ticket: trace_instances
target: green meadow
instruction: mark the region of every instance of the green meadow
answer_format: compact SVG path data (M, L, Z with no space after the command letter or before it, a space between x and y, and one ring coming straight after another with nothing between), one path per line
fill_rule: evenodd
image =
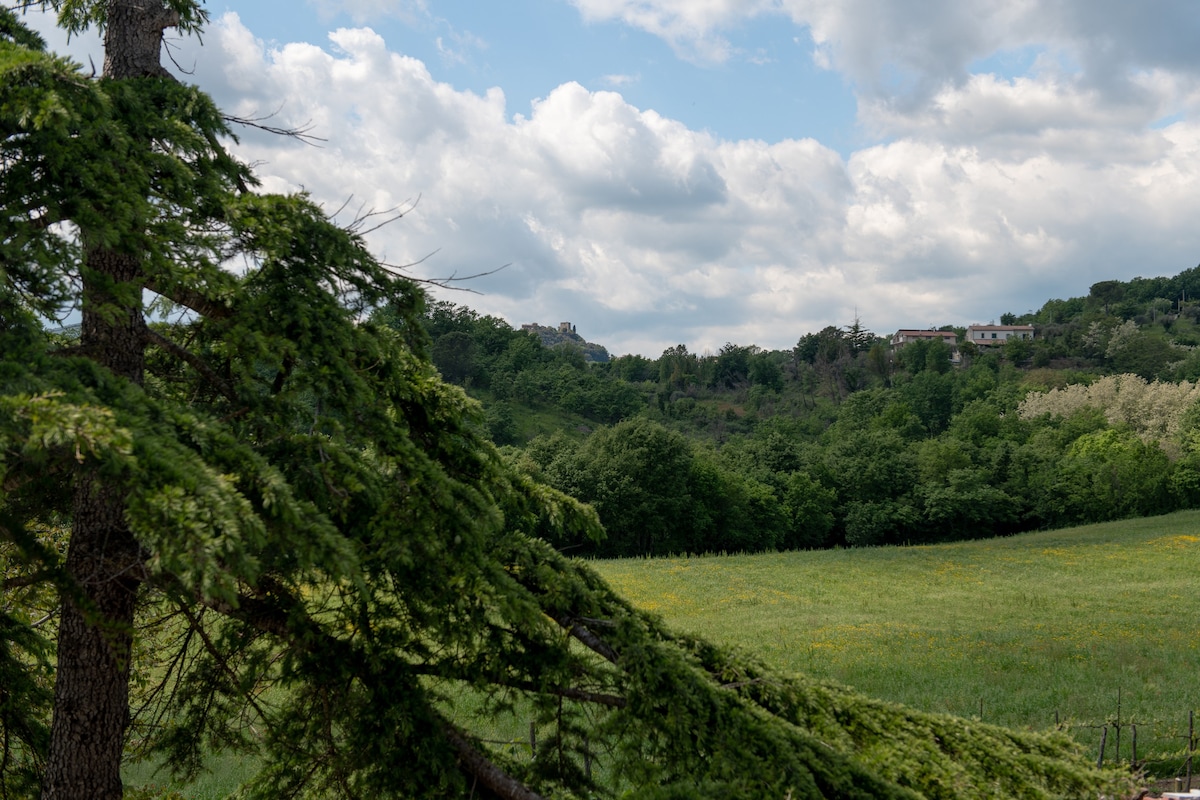
M1153 776L1185 774L1189 712L1200 704L1200 510L1166 516L945 545L700 557L595 561L592 566L633 603L665 618L675 628L748 650L772 666L854 686L866 694L936 712L944 712L1019 728L1047 729L1059 722L1093 753L1098 753L1101 726L1120 720L1120 759L1130 760L1131 722L1137 726L1138 757ZM197 783L179 787L147 764L131 765L125 776L149 798L180 796L193 800L223 797L254 771L256 762L217 755ZM492 741L512 741L512 756L521 757L528 745L528 713L493 720ZM480 712L479 700L468 691L455 705L466 717ZM1117 729L1110 727L1105 760L1116 757ZM154 784L182 790L182 795L160 794Z
M937 545L724 556L598 561L594 567L635 605L660 615L674 627L753 652L770 665L853 686L867 694L930 711L951 713L1014 727L1044 729L1059 723L1098 754L1101 726L1120 722L1120 759L1130 759L1130 741L1136 724L1138 755L1152 774L1169 775L1180 769L1187 750L1189 711L1200 704L1200 512L1190 511L1164 516L985 540ZM1118 730L1110 727L1105 760L1115 757Z

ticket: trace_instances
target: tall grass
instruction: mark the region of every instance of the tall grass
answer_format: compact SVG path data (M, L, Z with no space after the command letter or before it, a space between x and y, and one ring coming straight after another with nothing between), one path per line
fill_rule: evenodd
M210 755L206 760L205 770L193 782L183 783L173 780L167 771L155 763L143 762L128 764L122 771L122 777L126 787L126 796L139 800L221 800L230 796L245 782L254 776L261 765L257 759L226 753Z
M1184 512L1162 517L945 545L731 556L597 561L593 566L633 603L662 615L673 627L751 651L773 666L851 685L867 694L937 712L946 712L1019 728L1045 729L1060 721L1086 746L1098 748L1099 724L1115 721L1120 692L1123 758L1129 758L1129 721L1138 723L1138 751L1153 774L1168 776L1181 769L1190 710L1200 701L1200 512ZM125 775L131 786L169 786L190 800L224 797L254 772L256 762L216 755L199 782L179 787L147 764L131 765ZM514 757L527 751L529 716L518 712L493 721L484 738L508 743ZM481 712L480 698L468 691L455 702L455 712L471 718ZM1115 750L1115 734L1109 731L1108 754Z
M929 710L985 719L1006 726L1043 729L1063 722L1085 745L1098 746L1099 726L1116 721L1119 701L1125 759L1129 756L1130 721L1138 724L1138 753L1158 774L1175 769L1186 748L1189 710L1200 704L1200 542L1200 512L1188 511L1161 517L954 544L755 555L602 561L594 564L619 592L639 606L662 615L672 626L755 652L771 665L854 686L867 694ZM1113 753L1115 731L1109 731L1108 752Z

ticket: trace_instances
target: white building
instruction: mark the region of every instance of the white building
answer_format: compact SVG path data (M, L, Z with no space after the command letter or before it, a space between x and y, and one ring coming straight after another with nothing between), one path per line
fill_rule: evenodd
M972 325L967 328L966 340L978 346L1004 345L1009 339L1019 339L1032 340L1034 336L1034 329L1032 325Z

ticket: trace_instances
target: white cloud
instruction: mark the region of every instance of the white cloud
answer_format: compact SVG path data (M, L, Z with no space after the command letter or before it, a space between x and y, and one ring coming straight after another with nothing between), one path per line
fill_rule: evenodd
M1048 152L1062 159L1089 161L1142 161L1162 155L1164 141L1147 131L1150 123L1178 107L1176 82L1157 73L1140 76L1143 92L1124 102L1104 102L1098 91L1081 80L1057 77L1001 79L989 74L973 76L960 86L943 88L921 109L899 109L885 101L860 102L860 122L878 134L977 147L993 155L1002 153L1012 158L1023 152Z
M1200 83L1200 62L1193 47L1200 35L1200 17L1192 0L1154 0L1135 4L1119 0L1061 0L1052 4L1030 0L630 0L571 0L587 21L618 21L664 38L684 57L719 62L738 50L729 40L746 21L768 15L787 17L803 34L795 37L798 43L811 43L816 65L840 71L854 84L875 131L882 136L902 135L882 124L936 113L949 95L962 92L972 79L973 65L992 56L1033 47L1044 52L1026 78L1041 81L1067 77L1077 83L1075 94L1096 105L1127 109L1160 101L1160 97L1145 98L1147 74L1158 84L1173 83L1175 105L1183 103L1195 113ZM1004 118L992 118L992 123L1005 128Z
M879 79L886 64L930 78L935 86L949 78L964 77L967 65L978 58L1035 41L1068 49L1088 71L1100 73L1105 65L1119 73L1132 66L1156 66L1194 74L1200 71L1192 47L1200 32L1200 19L1191 0L1155 0L1134 4L1119 0L1062 0L1053 4L1028 0L684 0L571 0L587 21L618 21L660 36L678 46L720 38L746 20L766 15L787 15L797 26L809 28L813 39L829 62L858 82L868 84Z
M468 32L463 33L451 31L449 35L449 40L441 36L435 37L435 45L437 50L442 57L444 63L455 64L464 64L468 62L473 51L487 50L487 44L483 39Z
M775 0L569 0L579 9L585 20L594 22L617 20L660 37L669 43L680 57L693 61L719 63L728 59L734 50L720 30L742 18L756 16L760 13L771 10L776 4Z
M922 96L948 82L956 83L965 77L965 68L971 61L1014 43L1009 38L1032 6L1028 0L923 0L919 2L896 2L889 0L780 0L776 10L789 16L795 24L808 27L821 62L843 72L868 95Z
M601 82L608 86L615 88L633 84L640 81L640 76L636 75L622 74L617 74L606 74L601 77Z
M528 108L510 109L501 89L470 93L435 80L423 62L391 51L383 38L367 28L340 29L324 44L265 44L230 14L213 22L203 49L184 41L179 63L198 65L193 79L239 117L277 113L271 124L308 127L328 141L316 148L248 129L238 152L260 167L268 190L305 189L328 206L392 208L420 194L422 202L407 218L372 235L372 245L392 263L412 262L439 251L415 270L426 276L464 275L512 265L470 285L483 294L446 296L517 323L573 320L584 335L618 352L656 354L673 343L714 351L727 341L785 348L805 332L851 321L855 313L879 332L916 324L985 321L1055 296L1081 294L1098 279L1175 273L1195 263L1200 244L1200 61L1193 51L1200 25L1192 0L1062 0L1056 3L1010 0L572 0L586 20L622 22L662 37L688 59L715 63L733 56L738 25L765 14L791 20L818 63L844 73L858 90L860 122L882 142L843 157L816 141L725 141L629 103L618 93L564 83ZM445 33L422 1L312 0L320 8L361 22L388 16ZM70 42L44 18L37 23L56 51L99 53L96 36ZM484 46L478 39L446 33L442 55L454 59ZM1032 54L1008 73L980 62L998 54ZM628 76L610 75L607 86L627 86Z
M398 18L410 24L429 16L427 0L308 0L308 4L314 7L326 19L331 19L338 14L346 14L357 24L363 24L386 17Z
M409 262L440 251L417 269L425 276L474 273L511 263L508 269L471 285L482 294L447 297L519 323L573 320L583 335L619 352L655 354L680 341L696 351L715 350L726 342L788 347L804 333L854 318L884 333L902 326L983 321L1055 296L1081 294L1097 279L1173 273L1194 263L1200 244L1200 126L1185 119L1156 131L1145 125L1193 91L1185 75L1164 69L1140 73L1143 95L1122 103L1093 102L1104 90L1072 76L978 77L941 87L919 114L873 109L897 138L843 157L816 141L724 141L627 102L620 94L564 83L517 115L499 89L473 94L436 81L423 63L389 50L384 39L367 29L338 29L324 48L308 45L267 46L229 15L212 27L197 79L240 114L281 105L279 124L311 124L328 142L320 149L257 134L247 136L239 152L261 166L268 188L303 187L333 209L351 195L373 207L387 208L421 194L416 212L371 236L372 244L391 262ZM712 14L733 4L711 3Z

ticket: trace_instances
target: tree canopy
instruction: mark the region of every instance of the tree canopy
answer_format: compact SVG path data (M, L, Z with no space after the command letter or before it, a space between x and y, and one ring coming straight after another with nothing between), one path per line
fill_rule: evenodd
M103 25L107 52L100 80L48 52L12 12L0 10L0 279L0 548L5 586L0 618L0 796L119 798L121 757L134 745L163 757L178 774L195 774L209 754L227 749L254 756L261 766L250 797L584 797L1076 797L1115 787L1119 776L1091 767L1064 735L1021 733L875 702L847 690L770 672L753 659L671 631L614 594L584 563L561 556L544 538L604 535L593 510L513 469L485 438L480 407L437 375L420 319L422 287L371 255L354 224L339 226L308 196L258 192L251 171L228 153L229 123L201 90L174 80L158 62L163 29L200 29L205 9L193 0L66 0L51 3L68 29ZM515 707L531 713L544 744L528 759L485 741L480 724ZM48 322L78 307L84 321L77 341L53 331ZM482 710L468 714L459 702L469 695Z

